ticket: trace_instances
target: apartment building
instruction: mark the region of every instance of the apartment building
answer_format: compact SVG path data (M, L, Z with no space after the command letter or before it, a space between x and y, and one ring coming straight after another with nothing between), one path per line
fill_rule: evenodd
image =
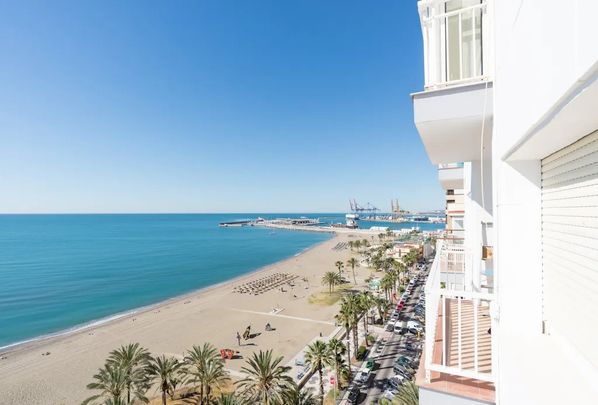
M439 166L439 180L447 195L447 237L438 241L434 262L426 286L426 342L418 376L421 404L598 404L598 323L598 26L593 20L598 13L598 1L586 0L558 1L554 0L420 0L418 4L423 36L425 82L422 91L413 94L414 121L432 164Z

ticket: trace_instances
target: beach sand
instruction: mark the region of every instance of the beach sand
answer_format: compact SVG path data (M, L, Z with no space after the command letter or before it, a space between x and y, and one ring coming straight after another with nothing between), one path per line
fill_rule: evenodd
M69 334L27 344L0 353L0 404L76 404L95 393L85 388L110 351L130 342L138 342L154 355L163 354L181 356L194 345L209 342L217 347L238 350L243 357L247 357L254 351L272 349L288 361L304 348L305 344L322 333L325 337L335 329L333 318L337 311L337 304L328 306L310 303L309 296L328 289L320 284L323 272L336 270L334 263L338 260L345 262L351 255L350 249L336 250L337 243L369 237L362 232L341 232L331 239L299 255L266 267L250 274L218 286L182 296L137 313L97 326ZM275 289L260 295L241 294L233 291L233 286L278 272L298 275L294 288L285 285L286 292ZM256 337L237 346L236 332L242 333L249 324L253 333L261 333ZM232 378L238 378L243 359L226 361ZM370 272L365 269L357 269L361 280ZM268 321L275 330L267 332L263 329ZM284 309L275 315L270 312L276 307ZM150 398L159 394L149 391ZM347 279L352 279L349 269ZM305 277L309 282L300 281Z

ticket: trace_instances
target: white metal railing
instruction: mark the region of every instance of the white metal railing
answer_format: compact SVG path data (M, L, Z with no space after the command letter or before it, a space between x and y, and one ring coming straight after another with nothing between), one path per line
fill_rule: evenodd
M425 80L425 89L432 89L478 81L488 80L490 76L491 47L488 11L486 0L419 0L418 5L423 37Z
M494 300L494 294L474 291L472 286L462 285L462 289L455 290L448 282L443 285L443 260L450 255L463 255L463 265L466 259L462 246L447 245L445 241L439 240L437 244L437 252L425 286L426 304L425 369L427 382L430 382L432 371L446 373L463 377L493 382L494 378L491 367L492 359L492 348L490 331L490 308ZM435 347L437 341L442 343Z
M441 252L443 244L443 240L438 240L436 246L436 253L424 289L426 301L425 312L425 354L425 366L426 378L429 383L431 377L430 373L433 360L434 349L434 345L436 338L436 324L437 322L440 297L437 291L440 285L440 273L439 269Z

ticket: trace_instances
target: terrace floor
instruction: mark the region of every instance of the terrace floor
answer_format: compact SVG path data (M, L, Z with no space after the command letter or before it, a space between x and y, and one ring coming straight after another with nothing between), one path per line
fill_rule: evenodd
M423 351L415 381L419 387L494 403L495 399L495 388L493 383L480 380L432 371L429 383L425 377L425 359L429 354ZM442 334L443 317L441 304L439 308L439 314L436 323L436 335L433 353L433 364L442 364L442 350L446 347L447 367L458 367L458 308L457 299L446 299L447 315L449 321L447 325L448 344L444 344ZM461 306L461 369L474 370L474 345L473 341L474 333L474 313L472 301L462 299ZM491 337L488 333L490 326L490 319L487 307L479 306L478 311L478 371L491 373Z

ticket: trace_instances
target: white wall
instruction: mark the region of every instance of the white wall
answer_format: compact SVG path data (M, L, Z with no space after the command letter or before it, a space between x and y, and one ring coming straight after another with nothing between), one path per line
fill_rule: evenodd
M467 247L468 261L466 268L466 283L472 282L478 292L481 283L481 279L480 275L483 270L481 256L482 258L483 231L482 222L492 222L493 199L492 192L492 165L490 153L488 153L483 163L483 171L481 160L464 163L465 183L465 218L464 222L465 232L465 243ZM481 192L483 186L484 193ZM484 181L481 180L483 175Z
M598 58L598 47L596 43L598 36L598 25L595 20L598 13L598 2L594 0L521 0L517 1L494 1L495 49L496 62L495 66L494 117L502 116L500 136L494 138L493 147L500 157L523 136L563 95L568 89L575 85L577 80L595 64Z
M595 403L598 393L595 382L598 372L585 366L567 344L553 336L542 334L540 163L538 159L505 162L501 159L531 133L534 126L560 103L566 93L579 84L578 80L595 67L598 60L598 25L595 21L598 10L598 0L570 0L565 2L553 0L529 0L524 1L494 1L495 49L496 62L495 67L493 155L495 244L495 282L499 305L497 326L492 326L498 355L494 360L498 368L497 401L499 405L522 404L576 404ZM543 140L543 145L558 145L558 138ZM587 333L597 333L596 326L591 326Z
M422 405L486 405L490 404L489 402L476 400L460 396L443 393L436 391L423 388L420 388L419 395L419 404Z

